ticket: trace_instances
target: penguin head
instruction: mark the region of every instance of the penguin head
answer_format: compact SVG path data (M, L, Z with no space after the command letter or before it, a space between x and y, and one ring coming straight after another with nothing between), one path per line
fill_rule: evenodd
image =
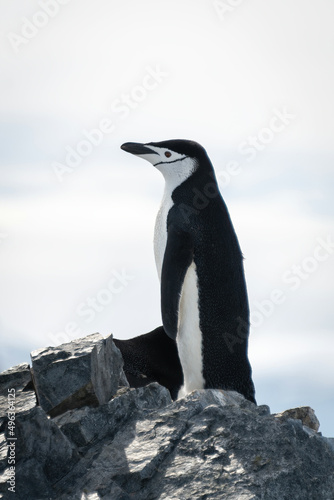
M181 182L186 179L198 169L202 159L207 158L206 150L199 144L193 141L185 140L166 140L168 141L146 143L146 144L128 142L122 145L120 149L133 154L148 161L159 170L164 176L166 180L172 179Z

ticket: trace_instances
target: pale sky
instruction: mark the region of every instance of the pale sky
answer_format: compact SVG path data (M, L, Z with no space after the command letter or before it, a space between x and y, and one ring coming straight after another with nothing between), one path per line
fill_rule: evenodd
M332 1L289 0L163 1L112 1L0 0L1 57L0 102L1 149L0 154L0 298L1 370L29 359L31 350L97 332L123 339L145 333L161 324L159 286L153 255L153 228L163 189L163 176L150 165L121 151L119 146L126 141L147 142L178 138L193 139L203 144L211 158L244 254L252 324L249 352L259 404L268 404L273 412L308 404L316 410L323 434L334 437L333 288L334 257L333 200L334 33L332 26L334 7Z

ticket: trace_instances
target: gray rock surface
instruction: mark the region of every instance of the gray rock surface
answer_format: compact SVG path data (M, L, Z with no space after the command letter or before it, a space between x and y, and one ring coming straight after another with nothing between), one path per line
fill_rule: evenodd
M0 471L5 470L8 464L7 456L8 452L7 440L5 436L5 431L8 425L8 415L10 405L13 404L15 408L15 415L19 414L24 411L36 407L36 398L33 386L29 364L24 363L11 368L0 374ZM7 479L1 473L0 478L0 492Z
M15 412L16 414L34 407L36 406L36 395L34 390L30 368L28 364L24 363L13 367L1 373L0 374L0 432L3 432L4 428L5 419L8 413L9 401L13 402L15 407ZM1 443L0 445L0 451L1 449ZM0 458L1 456L1 450L0 452Z
M28 386L31 381L31 377L30 366L26 363L22 363L11 368L1 373L0 374L0 387L4 390L14 388L21 390Z
M320 426L320 422L317 418L313 409L307 406L299 407L286 410L276 415L276 417L297 419L301 421L304 425L313 430L318 431Z
M50 416L56 416L71 408L78 408L86 405L97 406L106 402L116 393L121 378L126 383L122 368L123 364L122 356L112 340L112 335L105 339L101 334L93 334L88 336L60 346L40 349L31 353L33 377L39 404Z
M1 407L2 426L0 436L0 498L13 498L31 500L156 500L208 500L212 499L243 500L334 500L334 448L332 439L322 437L316 430L316 417L311 409L296 409L271 416L268 406L255 406L236 392L216 390L195 391L184 398L173 402L167 389L156 383L135 389L124 387L121 365L115 362L109 399L96 397L94 405L89 397L83 407L81 399L77 399L78 407L72 407L76 398L69 395L70 388L77 394L76 380L96 380L100 375L92 372L100 367L93 358L100 355L101 369L106 369L108 359L119 359L113 348L111 339L105 343L94 335L55 349L40 350L31 357L37 361L37 371L43 396L47 402L62 400L62 413L50 418L45 409L30 398L28 404L19 406L15 421L15 489L15 494L8 492L8 478L7 449L9 428L5 401ZM23 392L32 393L29 365L21 365L0 375L0 389L3 396L14 383L19 399ZM65 372L54 368L58 361L64 367L67 359L68 368L66 384L60 374ZM56 384L66 385L66 389L55 391ZM77 365L80 377L74 377ZM85 378L83 366L88 371Z
M36 498L53 498L54 493L52 486L54 484L70 471L79 459L79 454L75 447L60 430L56 424L48 417L41 407L36 407L25 412L20 413L16 419L16 425L15 434L17 438L16 445L16 459L17 463L16 474L16 483L17 497L27 498L31 499Z
M268 413L267 408L257 407L237 394L213 390L195 392L182 399L163 408L146 410L136 414L120 427L115 435L105 435L86 451L82 459L58 485L59 498L65 500L71 493L71 484L79 484L80 491L84 491L88 483L92 485L88 493L94 491L101 498L148 500L159 499L199 499L206 498L286 500L334 499L334 454L323 438L314 432L310 434L304 430L300 421L274 417ZM70 424L71 419L69 415L65 426ZM76 437L75 426L70 431ZM111 485L115 496L110 496ZM87 475L82 474L85 469L89 471ZM105 477L110 480L106 486ZM69 498L80 498L75 495Z

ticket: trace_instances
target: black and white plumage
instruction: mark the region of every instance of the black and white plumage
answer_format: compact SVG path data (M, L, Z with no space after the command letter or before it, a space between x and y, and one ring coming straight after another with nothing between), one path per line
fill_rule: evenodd
M161 310L164 329L168 336L176 342L184 377L184 386L180 392L180 396L196 389L213 388L236 390L255 403L251 369L248 359L249 310L242 255L230 217L219 190L213 168L205 149L196 142L184 140L171 140L144 144L128 143L121 145L122 149L147 160L163 173L165 180L165 188L161 206L156 220L154 240L155 259L161 286Z

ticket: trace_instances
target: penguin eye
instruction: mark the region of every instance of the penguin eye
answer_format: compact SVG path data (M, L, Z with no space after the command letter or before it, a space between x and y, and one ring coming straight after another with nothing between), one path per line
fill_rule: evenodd
M167 152L166 150L165 155L167 158L171 157L171 154L168 150Z

